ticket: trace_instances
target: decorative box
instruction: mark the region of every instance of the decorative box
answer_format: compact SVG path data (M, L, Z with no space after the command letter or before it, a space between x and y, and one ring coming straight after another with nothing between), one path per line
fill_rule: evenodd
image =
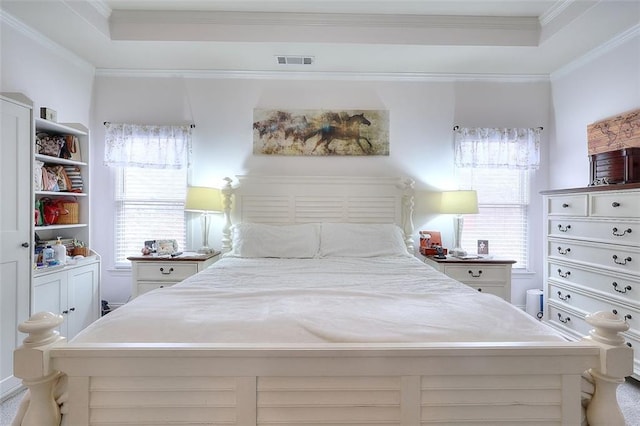
M619 150L590 155L590 172L591 178L590 185L622 184L640 182L640 148L628 148Z
M437 254L437 252L436 248L434 248L420 247L420 253L424 256L433 256ZM448 249L444 248L443 249L443 254L446 255L448 254Z
M627 148L633 148L640 147L640 109L620 115L596 122L587 126L588 144L588 153L591 155L607 152L621 150Z
M57 113L56 111L46 107L41 107L40 110L40 118L51 121L56 122L57 120Z

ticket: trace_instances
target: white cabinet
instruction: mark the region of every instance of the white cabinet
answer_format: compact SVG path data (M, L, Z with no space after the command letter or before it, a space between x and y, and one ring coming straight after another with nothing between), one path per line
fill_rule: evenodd
M432 256L427 256L424 261L428 264L446 275L474 288L478 291L496 295L504 299L509 302L511 301L511 277L512 265L516 262L513 260L487 259L480 259L466 260L449 257L445 259L438 259Z
M0 151L0 168L2 172L2 182L0 191L0 263L0 400L20 388L22 382L13 376L13 350L22 343L23 336L17 332L17 325L29 317L29 305L32 243L32 208L30 168L32 148L32 102L19 94L7 94L0 97L1 128Z
M188 253L172 258L148 256L135 256L127 258L132 262L132 299L146 292L159 288L169 287L207 268L217 261L220 256L220 252L205 254Z
M60 328L60 333L69 339L73 338L76 334L99 317L100 302L99 297L99 271L100 264L98 260L85 260L83 263L40 274L33 279L33 312L47 311L63 315L64 321Z
M616 313L629 324L630 329L624 334L628 345L635 348L634 375L640 377L640 184L626 184L563 190L545 191L546 224L545 241L546 258L545 267L545 321L568 336L576 339L587 334L591 328L585 321L585 315L598 311L608 311Z

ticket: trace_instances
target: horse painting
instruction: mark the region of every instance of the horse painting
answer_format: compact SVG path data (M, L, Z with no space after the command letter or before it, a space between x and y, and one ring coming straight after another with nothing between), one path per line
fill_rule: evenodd
M367 153L373 146L368 138L360 135L360 125L370 126L371 122L362 113L357 115L347 116L345 120L339 116L339 123L323 125L317 130L311 134L306 138L305 142L310 139L318 135L320 136L311 152L315 152L319 146L324 145L326 150L330 152L329 145L333 140L337 139L345 141L353 141L357 143L364 153ZM361 140L367 141L368 149L361 144Z
M371 110L363 111L328 111L306 110L287 111L275 110L254 110L254 153L276 155L388 155L388 111Z

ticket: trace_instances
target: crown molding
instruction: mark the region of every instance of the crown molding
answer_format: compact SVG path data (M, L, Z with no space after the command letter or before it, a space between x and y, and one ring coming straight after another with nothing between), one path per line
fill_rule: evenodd
M298 13L203 11L163 11L113 10L110 19L111 38L115 40L231 41L285 41L296 40L312 42L359 43L389 43L469 45L538 46L540 27L537 17L509 17L401 15L329 13Z
M549 76L545 74L477 74L449 73L385 73L373 72L369 73L353 72L326 72L270 71L218 70L148 70L126 69L96 69L96 77L171 78L210 79L244 79L267 80L313 80L336 81L377 81L400 82L463 82L474 81L524 83L533 82L549 82Z
M24 23L5 11L0 9L0 23L7 25L23 35L39 44L51 52L77 66L95 73L95 67L84 59L62 46L54 42L43 34L24 24Z
M112 14L112 10L104 0L88 0L88 3L101 15L106 19L110 18L111 14Z
M561 78L579 69L603 55L611 51L622 44L636 37L640 37L640 24L638 24L619 34L605 43L595 48L573 61L555 71L550 74L550 80L553 81Z

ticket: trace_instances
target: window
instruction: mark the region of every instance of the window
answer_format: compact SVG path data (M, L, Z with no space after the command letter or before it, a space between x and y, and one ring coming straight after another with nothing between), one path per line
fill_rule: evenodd
M187 169L161 169L125 167L118 169L116 175L116 207L115 258L117 266L128 266L129 262L126 257L139 254L145 240L156 239L176 239L179 247L184 248L186 239L184 204L187 185Z
M515 268L528 268L528 250L530 185L531 175L539 165L540 128L516 128L512 129L482 128L454 128L455 136L455 173L459 189L472 189L477 191L479 213L475 215L465 215L461 246L469 250L477 248L477 240L489 240L489 254L516 260Z
M459 189L475 189L478 194L478 214L464 216L464 225L461 245L470 252L474 252L477 246L477 240L489 240L489 254L516 260L515 268L528 268L528 220L530 171L518 169L490 168L456 168L456 177L459 184Z
M105 148L104 159L106 165L116 168L115 214L116 218L115 241L115 264L120 267L129 266L128 256L139 255L145 241L156 239L175 239L180 247L185 248L186 236L184 206L187 184L187 173L191 152L191 133L193 126L163 126L105 122Z

